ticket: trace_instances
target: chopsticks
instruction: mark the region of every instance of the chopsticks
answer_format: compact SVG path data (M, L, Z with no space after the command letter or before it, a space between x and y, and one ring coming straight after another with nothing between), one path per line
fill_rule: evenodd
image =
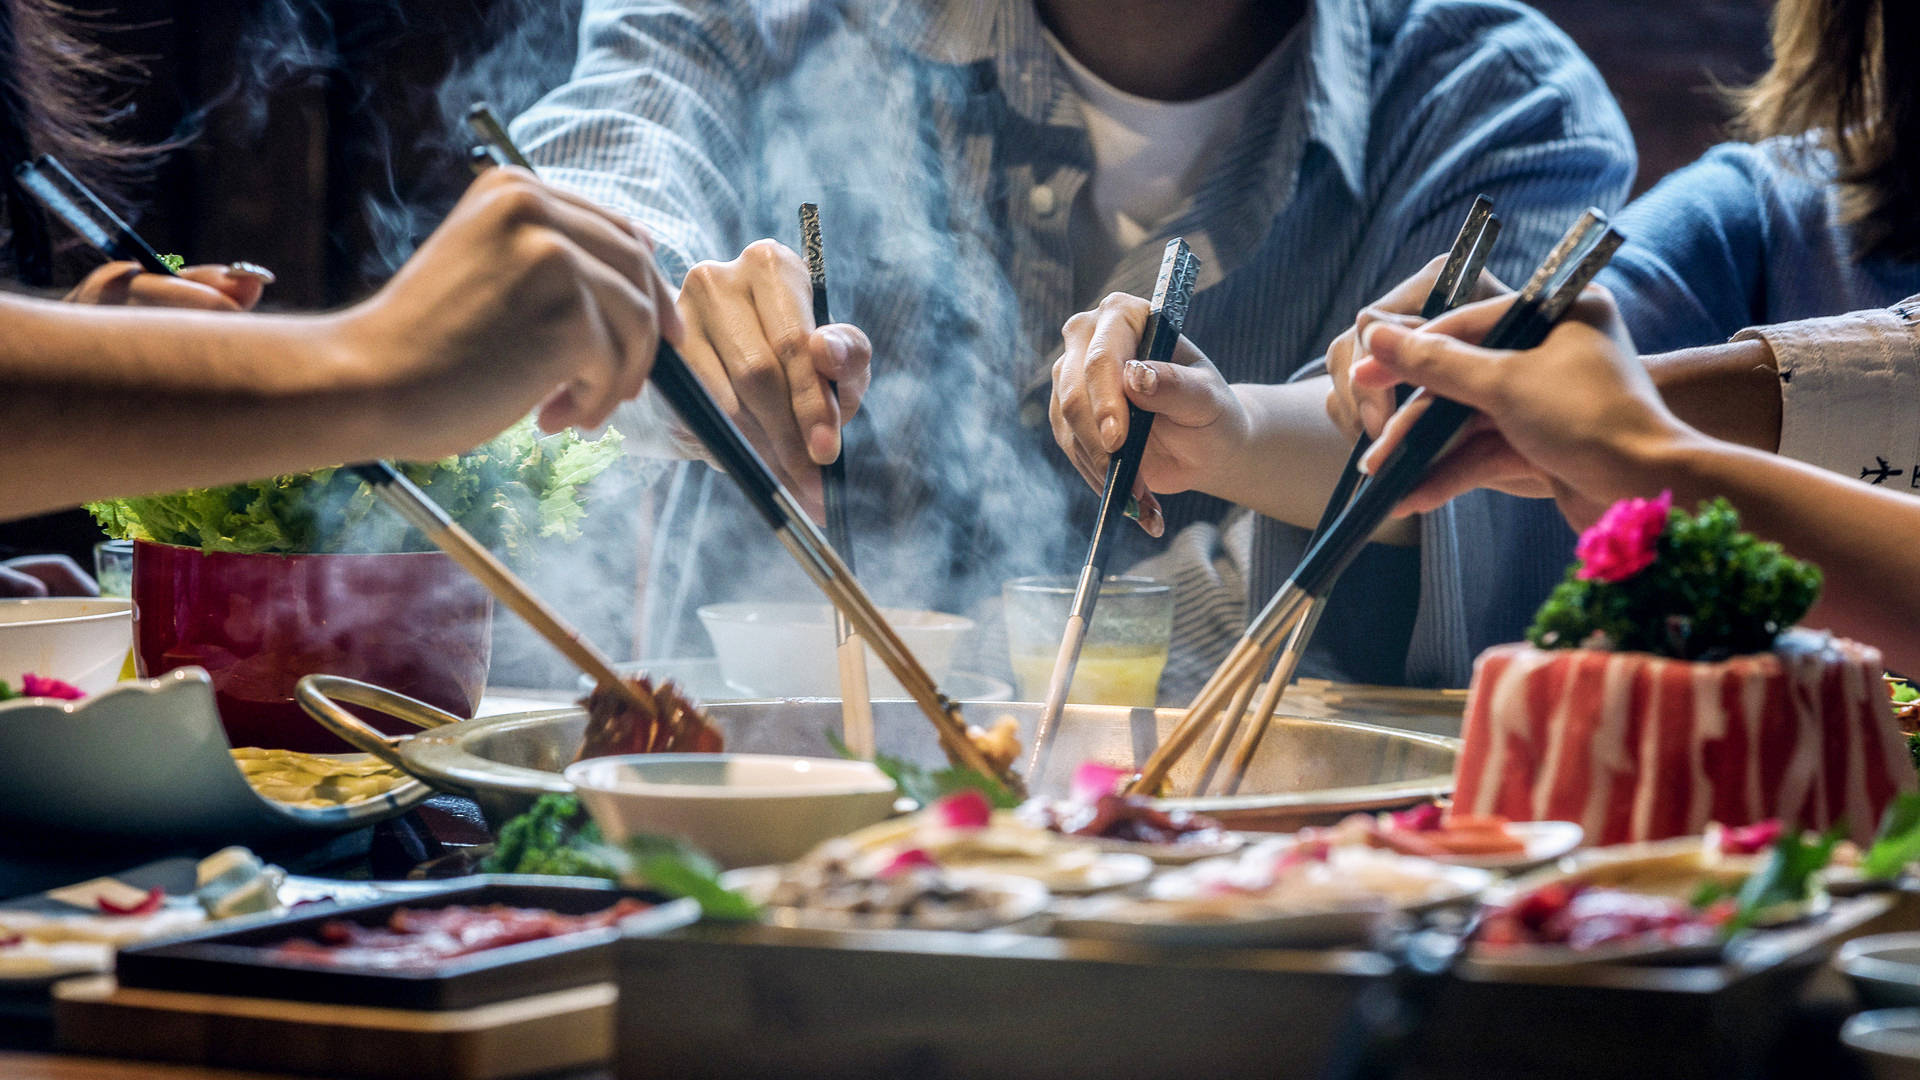
M1429 321L1469 299L1500 232L1500 220L1493 215L1493 201L1483 194L1475 199L1423 304L1421 318ZM1271 724L1281 697L1294 675L1324 611L1325 599L1314 599L1276 658L1263 659L1261 667L1272 661L1272 673L1261 691L1251 726L1235 751L1232 765L1222 786L1223 794L1235 794ZM1212 780L1225 753L1247 721L1247 708L1256 684L1250 678L1235 695L1202 758L1191 793L1199 796ZM1372 444L1372 437L1362 430L1307 543L1309 550L1322 538L1348 504L1362 477L1359 464ZM1410 385L1396 387L1396 397L1402 405L1413 392Z
M873 719L864 645L843 611L834 609L837 666L842 697L843 738L846 746L856 755L871 760L875 751ZM851 573L855 560L846 507L846 444L843 430L840 453L822 471L826 533L833 548L841 554ZM817 204L808 202L800 205L799 216L803 250L810 281L813 319L816 328L830 324L822 234ZM829 380L828 393L837 397L837 385Z
M31 162L22 162L13 170L17 182L52 214L63 221L86 242L110 261L135 261L147 272L177 276L174 271L142 237L49 153Z
M511 571L446 514L421 489L386 461L347 466L370 485L373 492L430 540L604 688L611 686L632 703L646 709L652 704L616 672L606 657L546 605ZM109 259L135 257L149 272L174 274L146 242L53 158L45 155L35 163L15 169L23 187Z
M968 736L957 705L942 691L889 624L837 552L716 403L670 342L660 341L649 380L737 487L793 558L867 642L934 725L946 754L956 763L1013 785L1013 778L992 765ZM505 161L526 162L484 101L469 110L469 124Z
M1471 408L1420 390L1413 397L1429 396L1430 404L1369 482L1365 483L1262 611L1191 704L1173 732L1156 748L1128 790L1135 793L1154 793L1244 680L1257 677L1263 660L1281 638L1301 623L1312 603L1323 598L1395 506L1415 488L1472 415ZM1488 348L1515 350L1536 347L1571 307L1578 295L1612 256L1622 240L1600 211L1589 209L1559 241L1483 341Z
M1110 460L1095 526L1080 574L1049 683L1045 704L1036 726L1028 773L1037 778L1045 767L1104 579L1112 549L1111 536L1129 500L1152 429L1154 414L1128 402L1128 436ZM1148 320L1140 347L1140 358L1151 362L1168 363L1182 334L1200 263L1182 237L1167 242L1155 287Z

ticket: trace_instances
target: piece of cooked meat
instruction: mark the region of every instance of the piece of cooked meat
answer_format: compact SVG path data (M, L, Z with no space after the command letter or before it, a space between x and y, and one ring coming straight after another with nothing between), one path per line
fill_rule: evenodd
M702 708L670 681L664 681L656 688L646 675L626 680L651 707L644 708L610 686L598 686L580 703L588 710L588 723L581 749L575 760L622 754L680 752L721 752L724 740Z

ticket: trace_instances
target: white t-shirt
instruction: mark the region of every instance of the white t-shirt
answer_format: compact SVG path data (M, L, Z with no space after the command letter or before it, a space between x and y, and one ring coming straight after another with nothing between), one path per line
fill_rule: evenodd
M1086 68L1050 33L1046 35L1080 94L1083 116L1095 160L1091 176L1074 209L1073 230L1077 279L1084 286L1096 288L1123 253L1152 238L1163 224L1186 209L1197 187L1239 131L1253 99L1272 84L1301 34L1298 26L1258 67L1230 87L1197 99L1173 102L1146 98L1117 89Z

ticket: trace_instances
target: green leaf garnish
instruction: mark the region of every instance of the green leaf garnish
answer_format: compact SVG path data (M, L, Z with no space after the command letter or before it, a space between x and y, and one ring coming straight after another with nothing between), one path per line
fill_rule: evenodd
M1736 896L1736 911L1725 930L1728 934L1750 927L1770 909L1783 904L1801 903L1813 898L1818 872L1829 865L1834 850L1845 831L1837 826L1811 841L1805 840L1798 830L1790 828L1783 830L1762 867L1743 882Z
M995 809L1011 809L1020 805L1022 800L1000 780L970 768L951 765L941 769L933 770L876 751L872 763L891 779L902 794L924 807L955 791L978 789ZM860 760L834 731L828 730L825 739L837 755L848 760Z
M1874 841L1862 859L1861 872L1868 879L1888 879L1898 876L1906 866L1920 858L1920 793L1909 792L1897 796L1885 812Z
M174 273L177 273L185 266L185 257L178 254L162 253L157 256L161 262L166 268Z
M642 835L629 840L624 853L631 861L626 879L675 897L693 898L700 905L704 918L747 922L759 917L760 908L742 894L720 884L718 866L691 845L669 837Z

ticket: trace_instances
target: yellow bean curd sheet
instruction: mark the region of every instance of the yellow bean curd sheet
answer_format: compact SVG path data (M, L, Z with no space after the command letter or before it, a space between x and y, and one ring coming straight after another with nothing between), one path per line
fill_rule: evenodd
M307 808L333 807L378 797L408 780L404 772L368 754L324 755L277 749L247 747L230 750L236 764L259 795L282 803Z

